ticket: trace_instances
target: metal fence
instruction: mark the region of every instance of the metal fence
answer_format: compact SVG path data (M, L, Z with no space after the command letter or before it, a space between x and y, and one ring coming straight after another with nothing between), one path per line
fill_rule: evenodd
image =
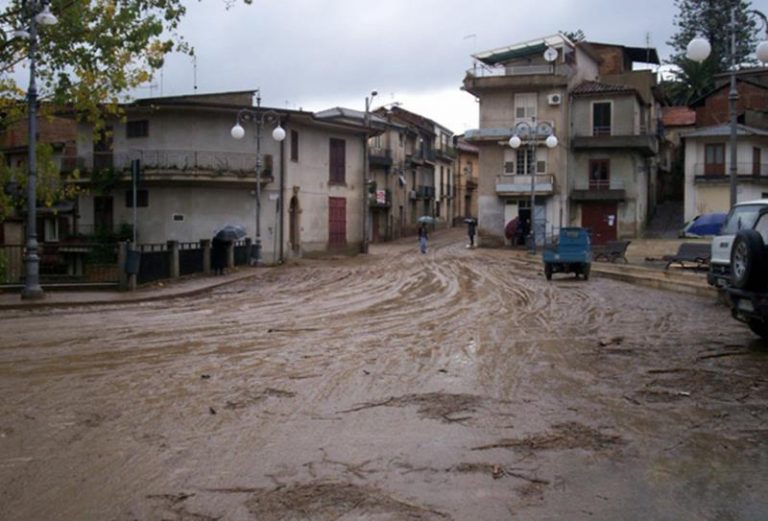
M190 243L179 243L179 272L182 276L196 273L200 273L204 271L204 251L199 242L194 242Z
M40 283L44 285L63 284L121 284L121 276L129 270L127 260L125 265L119 265L119 253L121 245L117 243L62 242L40 244L38 248ZM206 252L210 255L210 247L204 247L202 242L178 243L178 266L174 265L176 244L170 243L137 245L138 259L137 284L143 284L171 278L205 272L206 265L210 266L210 257L206 264ZM25 278L25 245L0 245L0 286L14 287L23 285ZM232 244L232 256L235 266L249 265L252 247L250 238Z
M38 246L40 284L75 283L117 283L119 279L118 258L118 246L114 244L83 242L43 243ZM0 284L13 285L23 284L26 270L24 258L26 249L24 245L0 245Z
M142 284L164 279L169 279L171 276L171 255L167 244L145 244L137 246L140 253L140 260L139 269L137 277L137 283Z

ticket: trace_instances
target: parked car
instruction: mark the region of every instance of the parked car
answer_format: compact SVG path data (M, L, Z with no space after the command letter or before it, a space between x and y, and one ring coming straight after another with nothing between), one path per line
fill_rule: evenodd
M550 281L554 272L575 273L576 277L580 275L586 280L589 278L592 256L589 234L586 229L578 227L567 227L561 229L557 243L545 246L543 253L543 260L546 279Z
M705 213L695 217L685 225L679 234L679 238L697 238L718 235L727 217L727 213Z
M734 238L731 256L731 264L732 268L731 285L728 289L733 317L747 324L751 330L763 338L768 340L768 206L760 210L752 228L739 231Z
M734 238L739 231L753 229L759 213L763 209L768 208L768 198L735 204L728 214L719 234L712 239L710 265L707 280L709 284L719 288L728 288L731 284L731 257Z

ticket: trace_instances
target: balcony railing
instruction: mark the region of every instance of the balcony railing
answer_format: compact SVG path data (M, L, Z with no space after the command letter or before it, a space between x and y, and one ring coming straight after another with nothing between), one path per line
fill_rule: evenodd
M165 150L146 150L113 153L109 152L95 153L90 156L62 156L62 170L78 168L85 170L108 168L122 170L130 168L131 159L141 159L143 170L211 171L216 172L256 172L256 154L246 153L173 149ZM269 165L265 155L264 168L268 170Z
M477 66L467 70L467 76L474 78L503 77L537 75L549 75L572 76L574 72L572 67L567 64L558 64L554 65L548 64L540 65L515 65L490 67L482 65Z
M722 164L695 163L693 166L694 177L703 181L710 180L716 181L720 179L728 179L730 174L730 162ZM768 180L768 163L738 162L736 165L737 175L740 177L749 177Z
M391 149L379 147L371 147L369 151L369 162L371 165L388 166L392 164L392 153Z
M619 179L595 180L577 179L574 184L574 189L579 190L597 191L616 190L625 190L625 180Z
M531 194L531 175L502 175L496 177L496 194L515 195ZM555 182L554 175L550 174L536 174L533 180L535 194L551 194L554 192Z

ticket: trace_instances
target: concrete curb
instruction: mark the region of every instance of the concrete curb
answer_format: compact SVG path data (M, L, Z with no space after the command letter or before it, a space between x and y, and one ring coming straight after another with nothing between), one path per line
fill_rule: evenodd
M57 299L56 291L47 293L42 300L34 301L0 302L0 310L29 309L35 309L57 307L83 307L101 305L115 305L130 304L193 296L224 286L256 276L258 272L239 274L226 279L191 288L179 289L171 288L160 290L152 294L142 294L142 290L153 291L153 288L142 288L132 293L117 293L113 292L105 293L103 298L93 298L89 300L71 300ZM19 298L18 294L13 294Z

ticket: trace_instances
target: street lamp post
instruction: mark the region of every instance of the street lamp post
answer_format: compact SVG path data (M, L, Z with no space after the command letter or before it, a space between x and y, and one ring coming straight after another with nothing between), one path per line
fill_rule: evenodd
M286 135L285 131L280 124L280 115L276 112L270 109L262 110L260 106L261 100L259 91L257 91L257 105L255 109L243 109L238 112L236 123L231 130L231 136L235 139L242 139L245 135L245 131L240 122L244 119L249 119L255 124L256 130L256 151L257 155L256 168L256 213L255 217L256 231L251 260L252 264L258 266L262 264L261 247L261 227L260 223L261 205L261 177L262 165L261 142L261 131L262 127L265 123L276 122L276 127L272 133L273 139L279 142L283 141Z
M370 97L365 97L365 103L364 124L365 128L364 145L364 171L363 194L363 227L361 253L367 254L369 250L369 241L368 234L370 207L368 196L371 183L370 175L369 154L370 124L370 108L373 98L378 94L375 90L371 92Z
M734 5L731 9L731 16L729 28L730 34L730 87L728 96L730 128L729 148L730 160L729 168L730 184L730 204L732 208L737 202L737 116L736 106L739 96L736 84L736 34L737 30L736 21L736 9ZM711 44L704 37L695 37L688 45L686 51L687 58L701 63L711 54ZM758 59L762 62L768 62L768 41L763 41L757 47L756 52ZM766 29L766 35L768 38L768 19L765 14L757 10L747 10L746 15L760 17Z
M531 178L530 209L531 249L532 254L536 254L536 235L534 222L535 208L535 182L536 174L535 170L536 160L536 149L540 144L544 144L550 149L555 148L558 144L558 140L554 133L553 127L548 122L541 122L537 125L534 117L531 122L522 121L517 123L513 128L512 135L508 142L510 147L516 150L524 143L528 146L529 152L526 162L527 169Z
M26 268L25 283L21 293L22 299L39 299L45 296L39 281L39 262L36 223L37 216L36 185L36 177L37 163L36 159L37 121L36 59L37 49L37 24L45 26L57 24L58 19L50 12L47 0L25 2L23 9L29 23L28 30L24 29L15 31L15 35L29 40L28 53L30 64L30 79L27 93L28 115L28 151L27 168L28 166L26 245L25 264Z

